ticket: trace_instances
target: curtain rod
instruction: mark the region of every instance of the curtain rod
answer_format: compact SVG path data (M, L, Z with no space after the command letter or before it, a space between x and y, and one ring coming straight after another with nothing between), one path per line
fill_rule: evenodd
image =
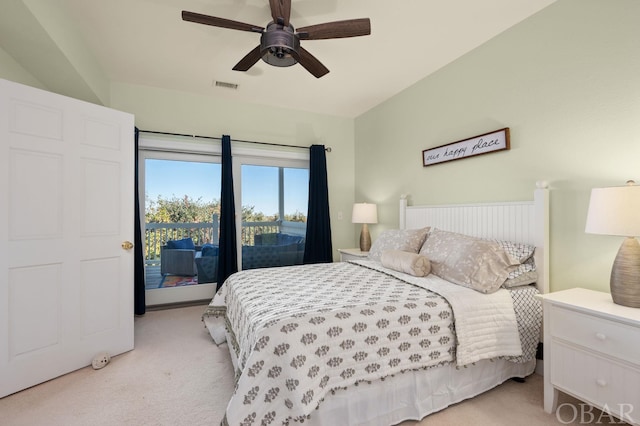
M142 133L160 134L161 135L178 136L196 138L208 139L215 140L223 140L219 137L204 136L176 133L155 131L145 130L137 130ZM253 141L245 140L232 139L232 141L246 143L265 145L281 147L285 147L303 149L308 149L308 147L292 145L284 144L278 144L274 143ZM326 147L324 151L330 152L332 151L331 147Z

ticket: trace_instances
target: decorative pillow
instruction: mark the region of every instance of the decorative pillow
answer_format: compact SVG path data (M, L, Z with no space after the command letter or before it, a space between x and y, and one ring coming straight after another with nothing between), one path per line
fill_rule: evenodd
M397 250L389 250L383 252L381 258L381 262L384 267L415 276L420 277L428 275L431 271L431 267L429 259L419 254L415 253Z
M513 278L508 278L502 285L503 288L511 288L513 287L529 285L537 282L538 276L537 271L527 271Z
M173 240L167 241L167 245L166 243L167 248L172 249L190 249L195 250L195 245L192 239L193 238L183 238L185 239L177 240Z
M201 252L201 256L205 257L206 256L217 256L219 252L219 246L211 244L204 244L202 247Z
M265 233L267 234L256 235L255 238L255 245L274 245L278 244L278 234L276 233Z
M369 259L380 261L383 252L390 250L399 250L409 252L418 253L426 238L431 227L426 227L419 229L400 230L398 229L383 231L377 239L373 243L368 255Z
M483 293L491 293L498 290L518 263L502 249L498 243L461 234L435 229L433 228L419 253L430 259L432 272L440 277L453 283L467 287Z
M490 240L497 242L500 246L503 249L511 256L519 261L519 263L522 263L529 259L533 254L535 250L535 246L527 244L508 241L494 240Z

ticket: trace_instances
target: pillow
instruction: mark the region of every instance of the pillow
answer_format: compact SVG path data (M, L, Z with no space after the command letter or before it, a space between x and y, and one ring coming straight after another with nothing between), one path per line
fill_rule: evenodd
M514 279L526 273L531 272L536 270L536 267L534 257L532 256L509 273L508 279Z
M527 271L513 278L508 278L502 285L503 288L510 288L520 286L524 286L532 284L537 282L538 276L537 271Z
M377 239L373 243L368 255L369 259L380 261L383 252L390 250L399 250L409 252L418 253L428 234L430 227L426 227L419 229L407 229L402 230L398 229L383 231Z
M515 259L522 263L529 259L534 254L535 246L527 244L508 241L494 240L490 240L497 242L503 250Z
M483 293L491 293L498 290L518 263L502 249L498 243L460 234L436 229L432 229L428 238L419 253L430 259L432 272L442 278L456 284L470 288Z
M255 238L255 245L274 245L278 244L278 234L276 233L265 233L267 234L256 235Z
M287 234L280 233L275 235L277 235L277 244L285 245L294 244L300 244L304 243L304 241L305 237L303 236Z
M420 277L428 275L431 271L431 267L429 259L419 254L415 253L397 250L389 250L383 252L381 258L381 262L384 267L415 276Z
M201 251L201 255L202 257L209 256L217 256L219 252L219 248L217 245L209 244L204 244L202 247Z
M177 240L173 240L167 241L166 245L168 249L190 249L195 250L195 245L192 239L193 238L183 238L185 239Z

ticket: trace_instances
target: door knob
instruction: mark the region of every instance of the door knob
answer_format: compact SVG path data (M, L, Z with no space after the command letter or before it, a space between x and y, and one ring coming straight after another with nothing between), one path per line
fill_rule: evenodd
M124 241L121 245L123 249L128 250L132 249L134 245L129 241Z

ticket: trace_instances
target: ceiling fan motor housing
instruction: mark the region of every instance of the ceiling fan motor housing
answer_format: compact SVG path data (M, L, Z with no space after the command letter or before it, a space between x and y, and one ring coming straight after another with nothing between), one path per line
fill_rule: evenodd
M295 33L293 25L285 26L279 25L276 23L270 22L261 36L261 53L263 61L271 65L281 67L288 67L296 64L299 51L300 43L299 37Z

